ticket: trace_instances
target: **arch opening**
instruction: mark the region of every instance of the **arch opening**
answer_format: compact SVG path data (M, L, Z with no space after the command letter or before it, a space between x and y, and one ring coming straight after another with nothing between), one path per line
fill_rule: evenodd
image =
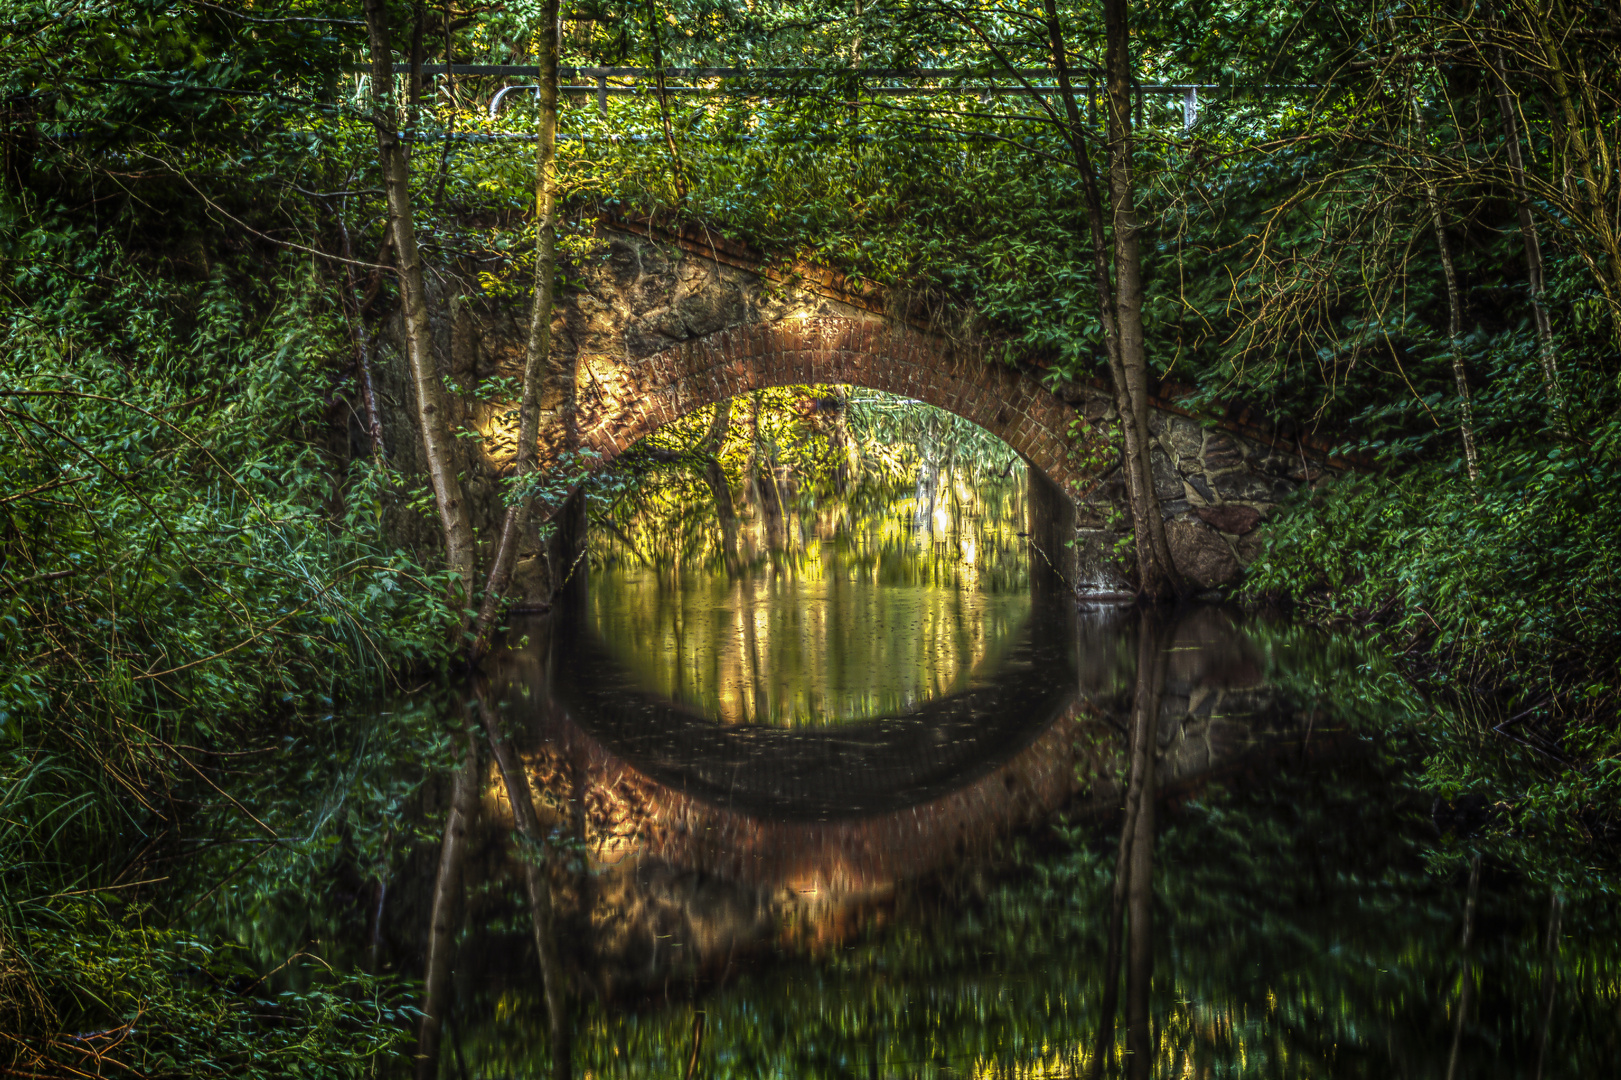
M1028 645L1037 584L1047 567L1029 553L1027 469L1019 454L980 427L920 401L848 386L795 386L758 390L696 410L627 450L588 485L590 586L576 600L586 613L583 629L614 654L632 683L727 726L835 727L901 716L928 702L984 687Z

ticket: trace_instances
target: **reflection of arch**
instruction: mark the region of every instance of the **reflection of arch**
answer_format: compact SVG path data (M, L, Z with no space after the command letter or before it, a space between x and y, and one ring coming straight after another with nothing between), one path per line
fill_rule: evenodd
M1019 753L1072 704L1075 684L1068 648L1067 619L1059 612L1037 610L1012 650L989 678L959 693L927 702L899 715L826 728L794 729L722 726L695 711L636 688L634 679L585 625L581 604L570 604L573 617L553 639L553 690L578 723L657 782L723 808L782 820L837 820L897 811L936 799L965 787Z
M942 340L871 318L818 316L732 328L687 341L632 363L596 363L580 358L579 427L582 442L608 462L659 427L705 406L754 389L795 384L850 384L917 399L964 417L1001 438L1074 498L1089 486L1089 477L1071 460L1068 428L1075 410L1030 377L1004 365L988 362L981 348L951 349Z

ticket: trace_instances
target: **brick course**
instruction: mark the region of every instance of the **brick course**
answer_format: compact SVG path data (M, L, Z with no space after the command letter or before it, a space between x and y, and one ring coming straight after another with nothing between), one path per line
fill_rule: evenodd
M622 380L611 388L592 383L579 387L579 429L583 443L599 453L602 466L670 420L750 389L799 384L852 384L920 400L960 415L1000 437L1074 498L1082 497L1095 480L1071 460L1067 428L1074 409L1018 371L984 361L978 350L951 351L915 330L886 326L876 319L819 316L724 330L674 346L621 369Z

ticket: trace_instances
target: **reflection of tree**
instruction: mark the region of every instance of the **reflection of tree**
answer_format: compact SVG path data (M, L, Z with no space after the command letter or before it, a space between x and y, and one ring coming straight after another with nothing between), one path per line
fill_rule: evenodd
M480 790L479 757L476 738L477 728L470 721L462 738L462 763L453 776L451 798L443 832L440 857L433 888L421 1018L418 1033L415 1077L419 1080L433 1080L437 1076L440 1038L449 1004L450 973L463 883L462 872L469 832L476 820Z
M1149 996L1152 967L1152 879L1153 865L1156 731L1166 670L1165 634L1158 611L1145 607L1140 614L1135 683L1132 694L1128 732L1128 780L1111 897L1101 1013L1090 1076L1099 1078L1113 1055L1123 917L1129 913L1127 976L1127 1075L1135 1080L1147 1077L1153 1061L1149 1017Z
M544 996L549 1020L551 1070L552 1080L567 1080L572 1074L573 1019L570 1012L568 977L561 960L556 914L548 873L547 842L535 810L529 780L514 749L501 729L498 712L489 705L486 687L480 682L475 687L482 722L499 771L521 842L520 858L525 889L529 902L533 940L540 963Z

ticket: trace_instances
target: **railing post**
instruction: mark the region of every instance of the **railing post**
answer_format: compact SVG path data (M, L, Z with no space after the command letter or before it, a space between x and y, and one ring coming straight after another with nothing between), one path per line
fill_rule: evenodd
M596 94L599 111L602 117L606 118L608 114L607 96L607 73L599 73L596 78Z
M1189 86L1185 89L1184 98L1184 131L1193 129L1197 119L1198 107L1197 86Z

